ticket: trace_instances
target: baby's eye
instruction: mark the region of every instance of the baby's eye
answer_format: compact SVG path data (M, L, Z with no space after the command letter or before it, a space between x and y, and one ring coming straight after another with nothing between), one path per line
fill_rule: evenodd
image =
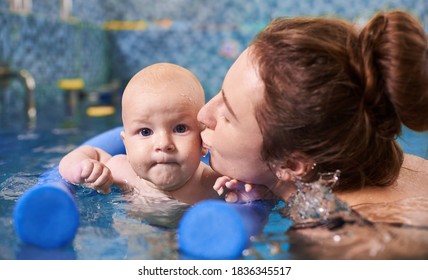
M141 135L144 136L149 136L153 134L153 131L149 128L142 128L140 132Z
M174 129L174 132L181 133L185 133L188 129L188 127L187 126L183 124L181 124L177 125Z

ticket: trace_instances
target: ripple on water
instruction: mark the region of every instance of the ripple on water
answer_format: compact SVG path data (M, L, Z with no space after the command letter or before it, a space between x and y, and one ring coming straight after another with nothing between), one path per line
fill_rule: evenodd
M15 201L27 190L32 186L36 184L38 176L37 174L33 174L25 172L19 172L6 179L0 183L0 198L4 200L11 200Z

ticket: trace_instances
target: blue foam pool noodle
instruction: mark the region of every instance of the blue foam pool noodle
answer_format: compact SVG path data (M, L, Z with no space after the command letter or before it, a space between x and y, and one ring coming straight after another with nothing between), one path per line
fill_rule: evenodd
M45 182L43 180L30 189L23 195L19 199L14 209L14 223L15 229L19 237L26 243L45 248L53 248L62 246L68 244L74 237L79 224L79 212L73 197L65 182L58 181L56 182Z
M177 237L178 241L179 249L184 258L195 259L238 259L242 254L243 250L247 248L250 244L251 237L260 233L274 205L274 201L258 201L242 204L232 204L217 200L207 200L196 204L186 212L179 224Z
M41 175L37 184L24 193L18 200L14 209L14 225L16 233L23 242L43 248L54 248L63 246L70 243L74 238L78 229L79 223L79 212L72 192L73 186L62 179L57 166L48 170ZM117 127L96 136L83 143L82 145L90 145L100 148L113 155L125 153L125 149L119 132L124 129L121 127Z

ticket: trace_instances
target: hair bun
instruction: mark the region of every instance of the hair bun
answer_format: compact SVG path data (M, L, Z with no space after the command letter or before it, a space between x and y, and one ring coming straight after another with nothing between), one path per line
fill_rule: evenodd
M398 11L377 14L362 30L359 37L365 80L365 88L363 97L365 110L372 123L380 134L387 137L391 137L401 132L401 122L410 128L419 131L428 130L428 50L427 37L423 28L417 20L406 13Z

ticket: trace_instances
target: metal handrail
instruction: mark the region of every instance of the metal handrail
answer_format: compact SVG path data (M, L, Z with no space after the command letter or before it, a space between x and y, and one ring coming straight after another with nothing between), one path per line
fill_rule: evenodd
M16 79L20 80L23 84L26 90L25 108L28 126L29 128L33 128L36 123L37 112L36 108L35 95L34 90L35 92L36 85L35 81L33 77L27 70L13 71L7 66L0 65L0 80L5 80Z

